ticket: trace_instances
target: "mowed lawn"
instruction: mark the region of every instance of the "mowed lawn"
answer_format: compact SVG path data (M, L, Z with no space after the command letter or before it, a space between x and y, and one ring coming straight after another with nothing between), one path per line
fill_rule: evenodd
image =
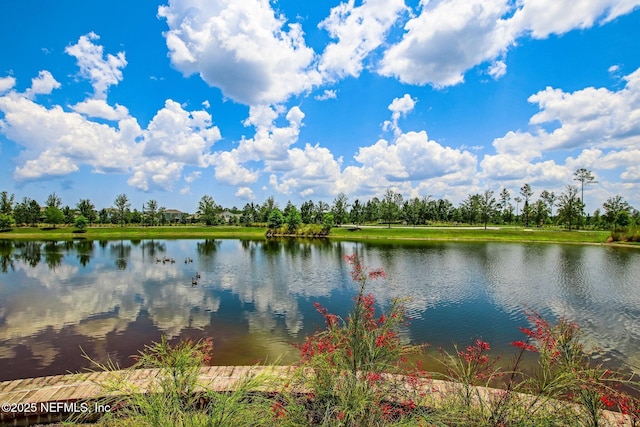
M329 239L360 241L400 241L423 240L456 241L495 241L585 243L589 244L605 243L610 235L610 231L569 231L561 229L506 227L490 227L486 230L481 227L419 227L395 226L389 228L385 226L363 227L356 230L352 226L333 227ZM72 227L45 228L41 227L32 227L16 228L11 231L0 233L0 239L31 239L54 240L83 239L98 240L167 238L223 238L264 239L266 231L264 227L220 226L170 226L142 227L96 226L87 228L84 233L76 233Z

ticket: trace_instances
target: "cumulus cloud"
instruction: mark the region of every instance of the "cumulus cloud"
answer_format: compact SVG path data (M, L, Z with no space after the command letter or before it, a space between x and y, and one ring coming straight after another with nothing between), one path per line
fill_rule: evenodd
M419 13L406 22L402 39L387 49L378 67L378 74L395 77L405 83L422 85L429 84L439 88L458 84L464 81L465 71L484 63L490 63L488 74L494 78L502 77L506 71L506 63L503 58L507 52L520 38L529 37L543 39L553 35L561 35L575 29L586 29L598 24L603 24L631 11L640 5L640 0L524 0L516 2L505 0L444 0L436 2L421 1Z
M220 88L224 95L238 102L250 105L270 104L283 102L291 96L310 90L321 81L320 75L315 69L314 64L316 56L313 50L306 46L301 26L297 23L288 23L282 15L277 17L268 0L253 0L238 2L227 0L212 2L203 2L195 0L172 0L168 5L159 7L158 15L166 20L169 30L164 33L172 64L185 75L199 74L202 79L210 85Z
M173 182L179 179L184 164L205 167L209 164L210 148L220 137L220 131L211 123L211 116L203 111L186 111L176 102L167 99L164 109L159 110L146 129L141 129L135 118L128 116L125 109L109 106L101 100L88 101L73 107L84 114L73 111L65 111L59 104L48 108L33 101L23 94L11 92L0 97L0 111L5 115L0 121L0 132L22 147L13 176L18 181L36 180L52 176L64 176L79 170L80 165L89 165L96 173L133 173L128 184L144 190L159 189L170 189ZM87 116L96 116L118 120L113 126L96 122ZM111 118L106 112L114 113Z
M43 70L39 72L38 77L32 79L32 84L30 88L25 92L25 96L30 99L33 99L36 95L45 94L50 94L53 90L61 87L61 85L53 76L48 70Z
M144 133L143 154L150 157L157 156L169 158L183 163L205 167L208 163L208 153L212 145L221 138L220 130L213 125L211 115L204 110L188 112L178 103L170 99L165 101L165 106L157 112L149 124L147 129Z
M329 80L333 80L350 76L357 77L363 69L363 62L370 52L382 45L390 28L398 19L400 15L406 8L403 0L364 0L359 6L355 6L355 0L348 0L331 9L330 15L320 23L319 27L325 29L331 37L339 41L327 45L320 60L319 69Z
M80 77L90 81L94 89L94 99L106 99L106 93L109 87L117 84L123 79L122 70L127 64L124 52L120 52L115 55L108 54L105 59L102 46L92 43L100 38L97 34L92 32L88 34L81 36L76 44L66 47L65 52L76 58L80 71Z
M393 130L397 137L401 132L401 130L398 126L398 121L400 118L413 110L415 106L416 100L412 98L409 94L405 94L402 98L395 98L392 102L387 108L392 112L392 117L391 121L385 121L383 124L383 128L385 131L390 129Z
M239 187L235 194L235 196L241 199L246 200L253 200L255 199L255 195L253 191L248 187Z
M355 157L365 168L369 168L390 181L398 181L402 180L417 181L435 177L442 177L446 175L463 171L474 174L477 161L475 156L469 152L444 146L429 139L425 131L410 132L400 135L395 142L391 144L384 140L380 140L372 146L360 148Z
M454 85L463 81L464 72L474 66L503 54L513 40L507 24L502 18L510 9L507 0L444 0L439 2L421 2L421 10L419 15L409 20L405 25L405 33L401 41L390 47L385 53L378 72L386 76L393 76L405 83L423 85L429 83L437 87Z
M4 77L0 78L0 94L1 94L10 90L13 89L16 83L16 79L14 77L8 76L9 77Z
M71 107L74 111L87 116L96 118L100 118L113 121L117 121L125 119L129 117L129 112L127 108L121 105L117 104L114 106L109 105L105 100L99 99L89 99L82 102L78 103Z
M495 139L493 144L497 154L484 156L481 165L483 176L498 180L528 180L560 183L570 181L572 172L581 167L600 169L611 169L626 168L621 174L621 179L633 179L635 168L640 158L640 69L624 77L626 84L624 88L614 91L604 88L589 87L569 93L557 88L549 87L529 97L529 102L537 104L539 111L530 118L531 131L508 132L504 137ZM559 150L575 153L575 157L568 157L563 165L544 158Z

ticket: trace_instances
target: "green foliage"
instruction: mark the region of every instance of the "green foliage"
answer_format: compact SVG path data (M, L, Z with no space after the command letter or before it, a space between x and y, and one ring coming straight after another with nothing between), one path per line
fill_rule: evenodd
M156 368L160 370L156 378L157 386L149 392L141 394L135 385L126 380L127 375L117 376L113 380L102 385L106 396L113 395L102 399L100 403L118 407L118 411L108 413L99 421L99 425L112 426L181 426L208 427L269 425L272 418L268 397L256 394L255 390L267 383L267 377L256 376L239 379L233 388L225 392L217 392L210 389L200 382L198 378L201 366L209 363L213 344L210 339L194 342L186 339L172 346L163 335L161 342L146 346L137 357L137 363L130 369L147 368ZM111 370L113 365L97 365L102 369Z
M379 317L375 316L375 301L373 295L365 294L367 281L385 276L383 269L371 270L364 267L360 258L354 255L345 258L352 268L351 277L360 285L354 305L347 320L340 319L318 304L314 304L325 320L326 328L307 338L300 347L302 364L298 377L304 387L312 387L314 398L308 405L310 416L316 424L353 426L370 425L383 425L390 421L392 416L399 418L410 415L416 407L413 395L405 383L400 384L387 380L387 372L399 372L407 354L419 351L421 347L402 345L400 338L400 327L405 321L403 303L397 299L389 309ZM394 407L388 400L391 395L399 402ZM417 377L411 377L417 382Z
M273 209L269 215L268 220L268 228L271 229L275 229L281 227L284 223L284 218L282 213L279 209L275 208L276 209Z
M12 214L0 213L0 231L7 231L12 229L15 225L15 220Z
M327 213L323 215L322 228L322 232L324 235L328 235L335 224L334 217L332 213Z
M82 215L80 215L75 219L74 226L75 228L79 230L84 230L88 225L88 219Z
M219 218L218 214L221 212L222 208L216 204L211 196L205 195L200 200L197 213L200 215L200 218L205 224L209 226L217 224Z
M49 206L44 210L45 222L51 225L55 228L59 224L63 223L65 219L65 215L58 207L54 206Z

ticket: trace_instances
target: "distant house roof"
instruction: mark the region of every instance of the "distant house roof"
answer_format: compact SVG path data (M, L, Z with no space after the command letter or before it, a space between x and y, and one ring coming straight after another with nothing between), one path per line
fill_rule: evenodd
M181 210L171 209L166 209L165 212L166 214L175 215L180 215L184 213L185 212L179 211Z

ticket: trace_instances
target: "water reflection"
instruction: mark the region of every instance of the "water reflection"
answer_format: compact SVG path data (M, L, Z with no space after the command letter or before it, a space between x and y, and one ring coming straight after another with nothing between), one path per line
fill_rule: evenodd
M392 298L410 296L408 307L413 324L402 334L407 341L431 343L434 348L483 336L498 350L509 351L509 342L520 338L517 326L524 325L523 309L532 308L551 318L564 315L582 325L588 338L609 350L613 357L640 365L640 295L638 288L640 252L628 249L586 246L482 243L383 245L343 242L288 240L257 241L241 240L188 240L88 241L81 240L68 242L0 242L2 273L0 280L0 379L59 373L87 366L79 347L100 361L111 357L126 366L131 360L127 357L164 333L173 338L214 336L216 364L254 363L266 357L273 360L290 349L289 343L303 338L322 325L322 319L314 310L311 302L318 301L340 315L346 315L356 288L341 257L354 252L364 257L366 265L386 268L388 280L369 283L381 308L388 306ZM190 281L199 273L197 287Z

